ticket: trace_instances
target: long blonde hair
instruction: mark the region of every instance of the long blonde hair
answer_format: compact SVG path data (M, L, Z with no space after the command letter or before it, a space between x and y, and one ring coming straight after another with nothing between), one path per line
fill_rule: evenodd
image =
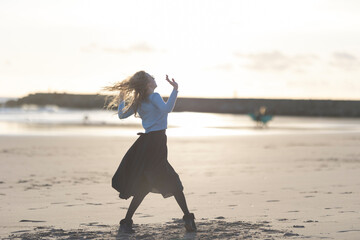
M134 115L137 116L137 111L142 101L146 100L147 96L146 91L147 93L147 85L149 82L148 74L144 71L138 71L132 76L124 80L103 88L104 90L113 92L114 91L121 91L118 95L112 97L111 101L107 104L108 97L106 98L105 105L106 109L111 109L118 106L120 102L120 95L124 95L122 100L125 100L125 107L123 111L124 113L128 112L131 107L133 107Z

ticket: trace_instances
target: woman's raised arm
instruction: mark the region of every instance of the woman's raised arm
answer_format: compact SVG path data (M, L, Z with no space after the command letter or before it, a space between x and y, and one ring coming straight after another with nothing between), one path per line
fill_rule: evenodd
M132 115L133 114L134 114L133 108L131 106L130 109L126 112L123 111L125 107L125 101L123 100L124 98L124 96L122 92L119 93L120 102L118 106L118 116L120 119L124 119Z
M173 109L174 108L178 92L175 87L169 97L168 101L165 103L159 93L154 93L152 99L152 103L159 109L163 112L167 112L170 113Z

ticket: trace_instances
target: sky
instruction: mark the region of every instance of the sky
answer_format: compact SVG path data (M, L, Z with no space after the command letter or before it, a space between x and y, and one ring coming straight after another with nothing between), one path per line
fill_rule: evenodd
M171 87L165 80L166 73L179 83L179 97L246 98L267 98L360 100L360 1L356 0L192 0L131 0L127 1L115 0L56 0L0 0L0 97L20 97L37 92L61 92L90 94L103 93L102 87L122 80L140 70L145 70L155 77L158 84L156 91L165 96L170 95Z

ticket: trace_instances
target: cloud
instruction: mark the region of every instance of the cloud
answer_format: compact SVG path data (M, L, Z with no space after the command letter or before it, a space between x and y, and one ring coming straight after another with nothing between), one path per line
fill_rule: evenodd
M98 50L98 45L95 43L91 43L90 45L83 47L82 47L79 49L83 52L94 52L92 51Z
M93 43L88 46L81 48L81 51L86 52L92 52L100 50L108 53L121 54L141 53L147 53L152 52L157 50L153 48L152 47L145 43L140 43L136 44L126 47L103 47L99 46L95 43Z
M359 68L360 66L360 62L357 57L351 54L344 52L337 52L333 53L331 61L329 63L331 66L339 68L345 70L354 70Z
M140 44L133 45L129 47L125 48L112 48L106 47L102 48L103 51L113 53L125 54L137 52L148 53L156 50L154 49L145 43L138 43Z
M233 65L229 63L225 63L223 64L219 64L212 67L210 68L217 70L219 70L228 71L233 69Z
M291 55L286 55L279 51L275 51L271 52L267 52L252 54L248 54L236 53L235 56L246 59L249 63L245 64L245 67L257 71L274 71L281 72L291 70L298 72L305 72L304 67L312 65L314 61L318 59L317 55L311 54L296 55L290 56Z

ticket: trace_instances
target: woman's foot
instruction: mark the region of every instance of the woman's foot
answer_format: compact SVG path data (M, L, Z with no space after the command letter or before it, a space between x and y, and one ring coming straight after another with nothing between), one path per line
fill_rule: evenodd
M120 222L120 231L124 233L135 233L135 232L132 227L133 222L130 218L130 220L126 219L122 219Z
M197 230L196 226L194 221L195 217L193 213L189 213L189 214L183 216L183 219L185 223L185 227L188 232L193 232Z

